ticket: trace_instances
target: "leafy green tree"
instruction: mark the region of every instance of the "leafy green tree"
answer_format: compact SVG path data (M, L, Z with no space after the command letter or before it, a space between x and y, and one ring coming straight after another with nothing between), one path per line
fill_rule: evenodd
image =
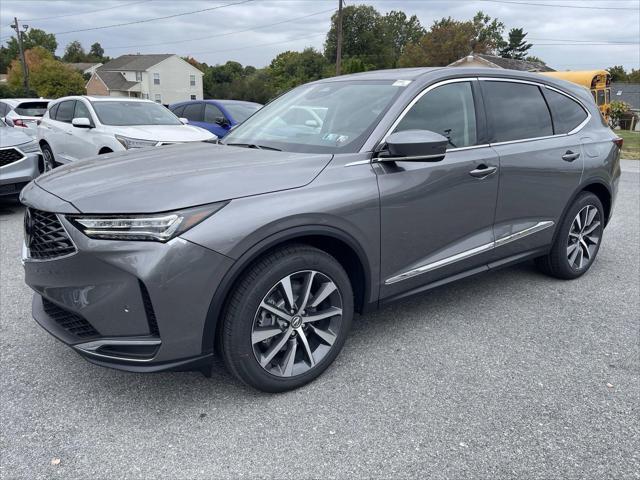
M80 72L55 59L49 51L41 47L35 47L26 51L25 55L29 72L30 86L38 96L53 98L70 95L85 94L85 82ZM23 78L21 62L17 59L12 61L8 74L8 83L10 87L18 88L22 83Z
M499 55L504 58L509 58L521 60L525 59L528 51L533 45L524 41L527 34L522 28L513 28L509 31L508 38L508 42L499 51Z
M477 53L494 54L499 49L504 47L505 43L503 39L504 24L497 19L493 19L488 15L481 11L477 12L472 21L474 27L475 35L472 41L473 51Z
M608 67L607 71L610 73L612 82L624 82L628 81L628 76L623 66L619 65Z
M54 34L47 34L44 30L33 28L22 34L23 46L25 50L31 49L35 47L41 47L48 51L54 56L58 45ZM19 52L19 46L16 36L12 36L7 42L5 47L0 47L0 72L4 73L8 71L9 66L14 59L18 58Z
M105 61L108 61L108 57L105 57L104 50L99 42L94 42L90 48L89 55L94 61L99 62L105 63Z
M546 62L540 58L536 56L527 56L525 59L526 61L534 63L538 63L544 65L546 65Z
M343 34L342 51L342 58L358 57L378 68L385 68L394 64L393 46L385 41L387 32L383 18L373 6L359 5L343 7L343 15L342 30ZM332 16L330 29L325 40L324 51L325 56L330 63L335 63L337 48L337 27L338 17L337 12Z
M401 56L406 45L416 43L425 35L426 31L422 26L417 16L413 15L409 18L403 11L391 11L382 17L382 22L384 29L384 33L385 43L391 44L393 51L393 66L395 67L400 56Z
M90 59L84 49L82 45L79 41L75 40L67 44L62 60L67 63L73 63L88 62Z
M312 48L306 48L302 52L288 51L281 53L274 58L269 66L271 78L276 92L281 93L301 84L318 79L323 78L328 62L324 56L319 52Z
M640 83L640 69L632 69L630 73L628 74L627 79L626 81L632 83Z

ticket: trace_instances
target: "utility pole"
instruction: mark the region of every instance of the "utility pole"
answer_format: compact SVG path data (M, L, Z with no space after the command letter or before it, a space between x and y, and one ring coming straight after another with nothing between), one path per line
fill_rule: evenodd
M337 45L336 58L336 74L337 76L341 75L341 68L342 46L342 14L343 0L339 0L338 16L337 35Z
M16 30L19 49L22 66L23 74L23 83L25 94L25 96L29 96L29 86L28 71L22 40L22 34L23 32L20 27L17 17L14 17L14 24L10 26L15 30ZM24 25L24 32L26 32L29 26Z

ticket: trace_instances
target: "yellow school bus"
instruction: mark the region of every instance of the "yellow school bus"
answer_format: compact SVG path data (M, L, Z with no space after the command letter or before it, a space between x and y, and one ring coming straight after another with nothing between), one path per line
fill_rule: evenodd
M591 70L589 71L575 71L553 72L544 72L543 75L565 80L581 85L587 88L591 91L595 101L604 117L607 118L609 113L609 106L611 99L611 89L610 91L611 75L605 70Z

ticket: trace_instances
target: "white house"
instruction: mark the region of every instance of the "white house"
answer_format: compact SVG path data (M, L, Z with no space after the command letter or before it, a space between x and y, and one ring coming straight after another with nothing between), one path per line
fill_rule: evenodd
M99 67L93 74L86 85L87 95L108 96L126 96L150 99L162 104L170 104L178 101L203 99L203 72L176 55L172 54L139 54L135 55L123 55Z

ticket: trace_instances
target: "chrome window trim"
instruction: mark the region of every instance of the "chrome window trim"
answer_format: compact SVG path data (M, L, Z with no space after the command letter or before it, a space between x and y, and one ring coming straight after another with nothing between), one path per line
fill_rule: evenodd
M542 221L531 227L524 229L491 242L437 261L422 265L389 278L384 281L385 285L390 285L452 264L457 262L494 249L520 239L547 229L556 223L552 221Z
M588 124L592 117L590 111L585 107L584 103L575 97L559 89L543 83L533 81L507 78L487 77L478 77L478 81L492 81L527 84L549 89L563 95L577 103L586 112L587 116L585 120L572 130L569 132L561 134L555 134L547 136L529 138L499 142L490 143L491 146L495 146L506 145L514 143L519 143L554 138L566 137L578 133ZM553 116L550 110L550 116L553 123Z

